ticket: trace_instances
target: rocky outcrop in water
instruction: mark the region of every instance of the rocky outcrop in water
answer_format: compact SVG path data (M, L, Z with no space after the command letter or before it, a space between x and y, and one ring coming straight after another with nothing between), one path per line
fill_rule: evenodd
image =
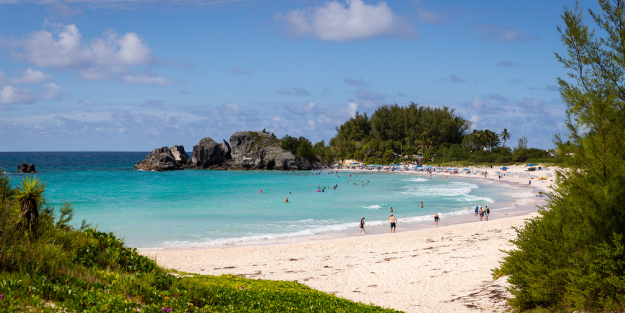
M211 137L207 137L200 140L199 144L194 146L191 160L193 167L203 169L217 167L227 164L231 157L231 147L225 140L220 144L216 143Z
M191 167L192 163L191 159L185 151L184 146L180 145L181 146L175 145L170 148L170 150L177 164L182 168L187 168Z
M32 164L22 163L20 164L19 164L17 169L19 173L36 173L35 166Z
M171 150L171 149L165 146L154 150L146 156L145 160L139 162L134 166L138 169L148 171L161 171L178 170L183 168L179 164ZM179 154L180 150L175 149ZM182 147L180 146L173 146L176 147ZM184 148L181 149L184 151ZM186 157L188 158L188 154Z
M281 148L279 139L273 137L269 134L249 131L240 131L233 134L230 139L232 150L232 158L236 167L244 169L271 169L288 170L309 169L313 168L309 166L302 167L301 162L298 162L292 152L286 150Z
M230 138L230 144L224 140L220 144L209 137L201 139L199 143L194 146L191 159L186 153L183 146L163 147L155 150L146 156L145 160L138 162L134 167L144 170L164 171L190 168L194 169L247 170L267 169L272 170L309 170L313 168L313 164L307 159L296 158L291 151L286 150L281 147L281 140L267 133L247 131L240 131L233 134Z

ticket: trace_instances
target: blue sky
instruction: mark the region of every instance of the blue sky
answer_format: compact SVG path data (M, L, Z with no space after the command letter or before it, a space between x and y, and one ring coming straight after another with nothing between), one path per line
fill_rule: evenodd
M0 151L149 151L160 146L184 145L188 151L203 137L228 140L234 131L266 129L278 135L306 136L314 143L335 136L335 128L358 111L372 113L379 105L416 103L426 106L454 108L459 115L474 122L474 128L500 132L506 127L513 137L508 145L515 145L518 137L526 136L531 147L551 148L554 133L564 133L565 105L558 94L556 78L566 75L553 54L565 52L556 28L562 25L561 17L565 5L574 6L574 1L395 1L345 0L331 1L196 0L58 0L0 0ZM583 9L597 7L595 1L580 1Z

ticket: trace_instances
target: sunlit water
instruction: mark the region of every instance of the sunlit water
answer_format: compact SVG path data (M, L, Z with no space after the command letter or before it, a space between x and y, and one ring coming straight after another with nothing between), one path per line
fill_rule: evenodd
M49 204L57 206L64 201L71 201L75 210L74 224L79 224L82 218L98 226L98 230L111 231L123 238L129 246L145 248L221 246L225 244L264 243L279 239L347 232L353 229L357 234L360 217L366 217L367 226L387 224L390 206L402 224L430 220L436 211L442 216L471 215L476 204L499 210L511 207L516 200L532 197L527 189L486 180L436 176L412 175L405 173L345 172L330 175L327 169L320 175L309 172L188 170L165 172L148 172L135 170L132 166L148 153L124 152L55 152L51 153L0 153L0 166L16 185L26 174L16 174L18 163L34 163L38 172L37 176L47 183L45 196ZM325 192L315 192L325 186ZM424 208L420 208L420 201L424 201ZM283 202L287 196L290 202Z

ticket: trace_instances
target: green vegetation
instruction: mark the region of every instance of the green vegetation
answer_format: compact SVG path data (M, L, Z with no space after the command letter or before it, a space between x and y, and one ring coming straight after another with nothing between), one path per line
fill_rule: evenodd
M312 143L306 138L302 136L298 138L292 137L286 134L282 139L281 144L281 148L289 150L298 158L303 158L307 159L313 163L317 158Z
M439 164L452 162L467 163L491 163L504 164L517 162L558 163L566 160L562 157L558 158L550 156L548 151L527 147L527 139L521 138L517 147L511 149L500 145L510 140L510 134L505 128L500 135L488 129L468 132L472 123L457 115L447 107L439 108L423 107L411 102L409 106L387 105L379 107L370 118L365 114L358 113L343 124L338 127L336 136L332 138L328 147L322 142L314 145L314 149L318 157L328 160L337 159L356 159L371 164L388 164L397 162L396 156L407 156L411 161L413 155L423 155L423 163L431 163Z
M570 141L565 143L556 135L556 141L559 150L570 155L569 170L557 174L557 185L546 206L540 210L540 216L526 223L523 228L517 229L518 236L513 242L516 248L508 252L500 268L493 271L496 277L506 275L512 286L510 290L515 297L509 301L511 305L521 310L545 309L551 311L625 311L625 187L625 151L623 138L625 134L625 58L625 1L619 0L610 1L602 0L600 4L602 12L588 12L605 37L599 39L583 22L581 10L577 7L573 10L566 9L563 17L565 29L558 28L569 56L556 56L568 71L568 80L559 79L561 95L567 104L567 126L570 132Z
M55 208L45 204L44 185L35 177L27 177L17 189L12 187L7 177L0 174L0 312L275 312L301 311L306 312L396 312L391 310L349 301L307 287L296 282L282 281L256 280L230 275L215 276L187 275L173 276L169 271L157 266L153 260L138 254L136 250L128 247L111 233L97 231L84 221L78 230L69 224L73 215L72 205L65 203L59 209L59 214L55 214Z

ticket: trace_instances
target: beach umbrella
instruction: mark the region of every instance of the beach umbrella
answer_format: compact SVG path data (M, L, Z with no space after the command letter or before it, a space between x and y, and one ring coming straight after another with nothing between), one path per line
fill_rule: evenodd
M506 167L502 167L499 169L509 169Z
M334 166L341 166L339 164L335 164Z
M525 166L533 166L537 164L531 163Z
M420 168L424 166L421 165L417 165L416 167Z

